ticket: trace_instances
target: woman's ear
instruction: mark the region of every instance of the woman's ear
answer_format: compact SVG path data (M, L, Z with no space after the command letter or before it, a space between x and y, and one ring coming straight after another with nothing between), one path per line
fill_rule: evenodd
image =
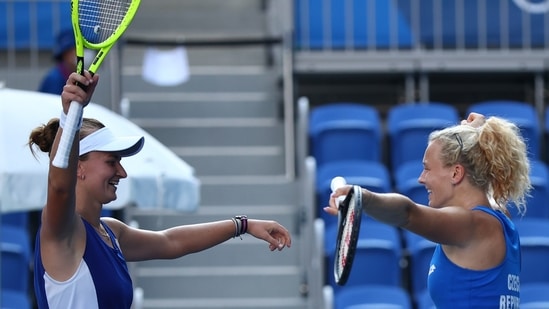
M77 179L85 180L85 176L83 166L82 166L80 161L78 161L77 168Z
M465 176L465 171L464 167L460 164L456 164L453 166L452 177L452 184L455 185L459 184L464 178Z

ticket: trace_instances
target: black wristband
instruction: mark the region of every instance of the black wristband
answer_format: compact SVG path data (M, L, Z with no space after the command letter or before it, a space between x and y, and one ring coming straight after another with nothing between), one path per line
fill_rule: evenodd
M240 216L235 216L235 219L239 220L240 224L240 228L239 235L245 234L247 233L248 225L248 219L246 215L238 215Z

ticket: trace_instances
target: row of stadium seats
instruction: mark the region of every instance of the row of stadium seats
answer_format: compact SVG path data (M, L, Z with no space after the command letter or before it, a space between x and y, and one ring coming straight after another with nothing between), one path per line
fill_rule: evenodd
M335 243L337 232L337 225L327 227L325 234L325 253L327 282L334 292L335 309L347 307L351 302L364 301L380 301L384 294L392 295L393 299L385 299L384 303L398 304L403 302L411 304L401 308L412 308L412 304L416 304L419 309L433 308L427 289L427 276L431 258L435 245L434 243L410 232L386 225L367 217L362 222L352 270L348 280L344 287L337 285L333 278L333 270ZM534 308L525 305L530 302L536 302L539 306L543 302L544 309L549 303L549 265L545 262L549 257L549 219L517 219L515 223L520 235L522 256L521 285L521 308ZM368 294L375 290L377 297L348 299L348 294L354 295L359 291ZM541 295L534 291L545 291ZM404 278L410 278L406 283Z
M294 7L295 13L295 44L298 48L315 50L324 49L362 49L366 48L385 49L391 48L408 49L417 46L428 48L438 47L451 48L502 48L542 47L545 45L547 9L533 3L529 5L529 1L503 0L480 1L474 0L447 0L443 1L429 0L414 1L406 0L391 1L383 0L297 0Z
M346 160L359 160L382 161L383 153L383 142L386 134L389 139L390 167L396 170L403 164L410 161L421 160L427 143L427 136L434 130L457 124L471 112L481 113L487 116L497 116L505 118L513 122L519 127L528 147L529 158L536 160L542 160L542 149L544 133L549 133L549 108L544 115L544 124L540 123L540 118L534 107L526 102L512 101L484 101L470 104L464 115L460 114L455 106L441 102L423 102L404 104L394 106L389 109L386 121L386 131L378 110L368 104L353 102L335 102L317 106L310 112L309 133L312 154L320 167L327 162Z

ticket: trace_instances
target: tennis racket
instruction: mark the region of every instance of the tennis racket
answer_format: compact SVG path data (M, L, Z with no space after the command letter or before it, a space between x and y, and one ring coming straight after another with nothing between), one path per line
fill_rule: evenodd
M350 274L353 263L360 229L362 214L362 194L361 187L354 185L343 200L339 201L338 216L338 230L336 242L334 265L334 274L335 282L339 285L345 285ZM337 188L346 184L345 180L339 179L342 177L337 177L332 180L332 188L333 192Z
M107 54L128 27L136 13L141 0L71 0L71 18L76 44L76 59L77 57L76 73L83 74L84 68L84 48L86 48L97 51L96 57L91 63L88 70L92 75L97 71ZM71 149L73 142L74 136L82 119L83 106L77 102L71 102L57 151L52 163L55 166L61 168L67 168Z

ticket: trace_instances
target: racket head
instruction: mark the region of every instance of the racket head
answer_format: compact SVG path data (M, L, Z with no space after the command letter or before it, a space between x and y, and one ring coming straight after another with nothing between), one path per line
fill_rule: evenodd
M71 15L73 27L77 44L77 71L79 66L78 60L81 55L82 62L79 68L83 70L83 62L84 48L99 50L95 58L92 62L88 70L94 73L101 64L106 55L110 49L122 35L128 27L136 14L140 4L140 0L71 0Z
M356 249L359 234L362 215L362 194L361 187L354 185L345 198L339 207L338 220L338 231L336 241L336 245L334 263L334 274L335 282L339 285L345 285L351 271Z
M97 50L113 44L117 41L131 23L140 4L140 0L72 0L72 14L73 24L77 29L82 38L84 43L84 47Z

